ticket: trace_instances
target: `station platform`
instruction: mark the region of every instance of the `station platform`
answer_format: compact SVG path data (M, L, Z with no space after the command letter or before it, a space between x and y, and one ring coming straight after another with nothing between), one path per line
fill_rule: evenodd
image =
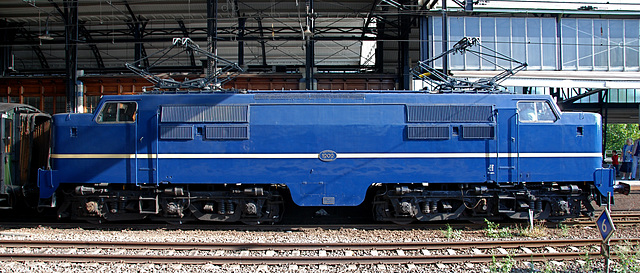
M617 182L622 182L630 185L630 190L633 191L640 191L640 181L636 180L617 180Z

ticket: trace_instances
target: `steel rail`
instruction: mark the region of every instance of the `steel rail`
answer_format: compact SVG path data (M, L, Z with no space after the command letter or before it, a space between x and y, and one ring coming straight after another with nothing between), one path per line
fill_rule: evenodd
M570 240L555 240L489 241L436 242L392 242L370 243L204 243L182 242L111 242L89 241L34 241L0 240L0 247L27 248L91 248L118 249L181 250L286 250L367 250L371 249L382 250L394 250L398 249L413 250L428 249L432 250L443 249L456 249L475 248L482 249L499 248L538 247L587 246L600 244L603 240L595 239L574 239ZM624 239L616 238L611 239L611 243L616 244L628 243L635 244L640 243L640 238L632 238Z
M163 264L167 263L192 264L211 264L270 265L293 264L302 265L325 264L329 265L344 264L424 264L473 262L482 263L508 258L516 260L533 261L562 260L578 259L588 257L600 257L600 252L571 252L569 253L543 253L521 254L479 254L453 255L381 256L262 256L167 256L145 255L94 255L72 254L52 254L0 253L0 260L11 261L43 261L92 262L157 263Z
M316 264L423 264L473 262L478 263L489 262L506 258L527 261L566 260L600 256L599 252L584 251L543 253L537 252L532 253L466 254L454 255L438 254L432 255L424 250L467 249L510 249L522 247L538 248L540 247L597 246L603 241L594 239L583 239L581 240L543 240L507 241L449 242L409 242L387 243L221 243L112 242L66 241L28 241L6 240L0 241L0 247L9 248L43 248L45 251L35 250L30 253L11 253L7 251L0 252L0 261L39 261L96 262L150 263L213 264L232 264L251 265L264 264L268 265L287 264L307 265ZM203 255L196 252L180 255L174 253L162 255L134 254L129 255L113 254L84 254L74 250L58 254L50 253L52 248L75 249L73 248L106 249L181 250L228 250L237 251L258 250L285 251L289 250L306 251L345 251L343 255L326 255L315 254L311 256L293 255L280 256L273 252L272 254L252 255L248 253L228 254L213 252L209 255ZM640 244L640 238L630 238L628 239L611 239L612 244L628 243L633 244ZM373 250L369 255L345 255L347 250ZM397 250L397 255L382 255L372 254L374 250ZM424 255L407 255L398 250L415 250Z
M539 247L584 246L601 244L602 240L598 239L572 239L570 240L549 240L475 241L443 242L392 242L370 243L205 243L183 242L112 242L90 241L34 241L0 240L0 247L27 248L98 248L115 249L182 250L230 250L234 251L243 250L277 250L281 251L292 250L368 250L372 249L381 250L416 250L427 249L431 250L444 249L457 249L474 248L483 249L498 248ZM617 244L627 243L640 244L640 238L630 238L626 239L614 238L610 243Z

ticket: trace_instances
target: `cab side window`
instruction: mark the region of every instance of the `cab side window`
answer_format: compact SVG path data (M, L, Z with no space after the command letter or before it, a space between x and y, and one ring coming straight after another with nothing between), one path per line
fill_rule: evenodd
M517 103L517 107L519 115L519 121L527 123L533 122L546 123L556 122L557 118L550 105L545 101L522 101Z
M102 123L125 123L134 122L136 117L137 104L134 102L106 102L103 106L97 118L97 122Z

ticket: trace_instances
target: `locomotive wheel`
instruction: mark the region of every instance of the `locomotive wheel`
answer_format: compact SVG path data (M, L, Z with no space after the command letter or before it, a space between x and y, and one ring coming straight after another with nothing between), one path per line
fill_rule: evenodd
M84 220L88 223L97 225L102 224L106 221L105 220L100 218L96 218L94 219L86 219Z
M405 218L407 219L401 218L396 218L390 221L398 225L407 225L412 223L416 220L413 218Z
M259 221L243 220L245 221L241 221L241 223L252 226L255 226L261 224L261 222Z
M181 225L185 223L186 222L185 219L165 219L164 222L170 225Z

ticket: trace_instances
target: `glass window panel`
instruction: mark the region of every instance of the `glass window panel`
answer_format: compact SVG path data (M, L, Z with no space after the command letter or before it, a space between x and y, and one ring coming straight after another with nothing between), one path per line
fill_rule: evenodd
M54 97L44 97L44 107L43 111L50 114L54 114Z
M621 89L619 93L619 95L620 99L626 102L628 97L627 90L628 89Z
M452 48L458 41L464 37L464 17L448 17L449 21L449 44L448 48ZM454 54L449 56L449 65L451 69L464 70L464 56L461 54Z
M27 104L39 109L40 107L40 97L24 97L24 104Z
M536 122L538 121L538 117L535 107L536 109L536 102L530 102L532 101L527 102L521 101L517 103L517 107L519 119L520 122Z
M442 18L438 17L430 17L432 20L433 24L433 39L432 37L433 45L433 53L432 57L440 55L443 51L442 50ZM434 62L433 66L436 68L442 68L442 59L438 59L438 60Z
M528 66L530 70L539 70L541 67L541 23L539 18L526 18L527 30L527 54L528 52L527 60Z
M522 18L512 18L512 27L511 31L512 35L512 58L522 61L526 61L526 52L525 48L526 44L525 33L525 20Z
M594 65L596 69L605 70L608 66L608 39L609 35L608 20L593 20L593 30L594 38L593 36L594 50Z
M640 29L639 23L640 21L636 19L631 19L629 20L625 20L625 57L626 65L625 65L627 69L637 70L639 63L639 56L638 52L640 44L639 43L639 33Z
M579 68L584 69L593 69L593 35L592 19L578 19L578 55L579 59L578 62Z
M610 68L618 70L622 69L624 65L623 48L623 41L624 33L623 20L609 20L609 40L610 62Z
M633 101L629 101L635 103L636 103L640 101L640 89L631 89L633 92Z
M561 21L562 51L562 69L574 70L577 69L577 25L576 27L577 22L576 19L567 19L563 18Z
M480 22L479 18L475 17L465 17L465 37L480 37ZM475 70L480 69L480 57L475 54L467 53L463 55L466 59L466 69L473 69ZM478 50L478 47L474 47L473 50Z
M542 69L549 70L556 70L557 51L556 53L557 46L556 39L556 23L555 19L551 18L543 18L542 21Z
M109 123L113 122L120 123L129 123L135 121L135 117L137 108L137 104L134 102L106 102L97 117L97 122L102 123Z
M86 96L85 105L87 113L93 113L95 110L100 100L100 96Z
M519 121L522 122L534 122L537 118L536 116L534 106L535 108L535 103L533 102L518 102L517 104L517 108L519 116Z
M539 122L555 122L557 118L556 118L555 114L550 106L547 102L536 102L536 106L537 118Z
M57 96L55 100L56 100L56 107L55 109L56 113L63 113L67 112L66 109L66 97L62 96Z
M491 49L489 50L482 49L484 53L490 55L484 57L481 62L481 66L483 70L496 70L495 62L496 64L496 57L490 57L496 55L491 50L496 50L495 42L496 40L495 18L481 18L481 44L485 47Z
M626 102L634 102L635 100L635 93L633 89L626 89Z
M496 25L497 29L496 34L497 39L496 44L496 50L500 53L522 62L526 61L523 59L519 59L514 56L512 56L511 51L511 43L510 39L511 27L511 20L508 18L496 18ZM498 65L507 68L511 68L511 62L504 60L498 60Z
M608 92L608 102L611 103L619 103L621 102L619 97L620 91L620 89L610 89Z

